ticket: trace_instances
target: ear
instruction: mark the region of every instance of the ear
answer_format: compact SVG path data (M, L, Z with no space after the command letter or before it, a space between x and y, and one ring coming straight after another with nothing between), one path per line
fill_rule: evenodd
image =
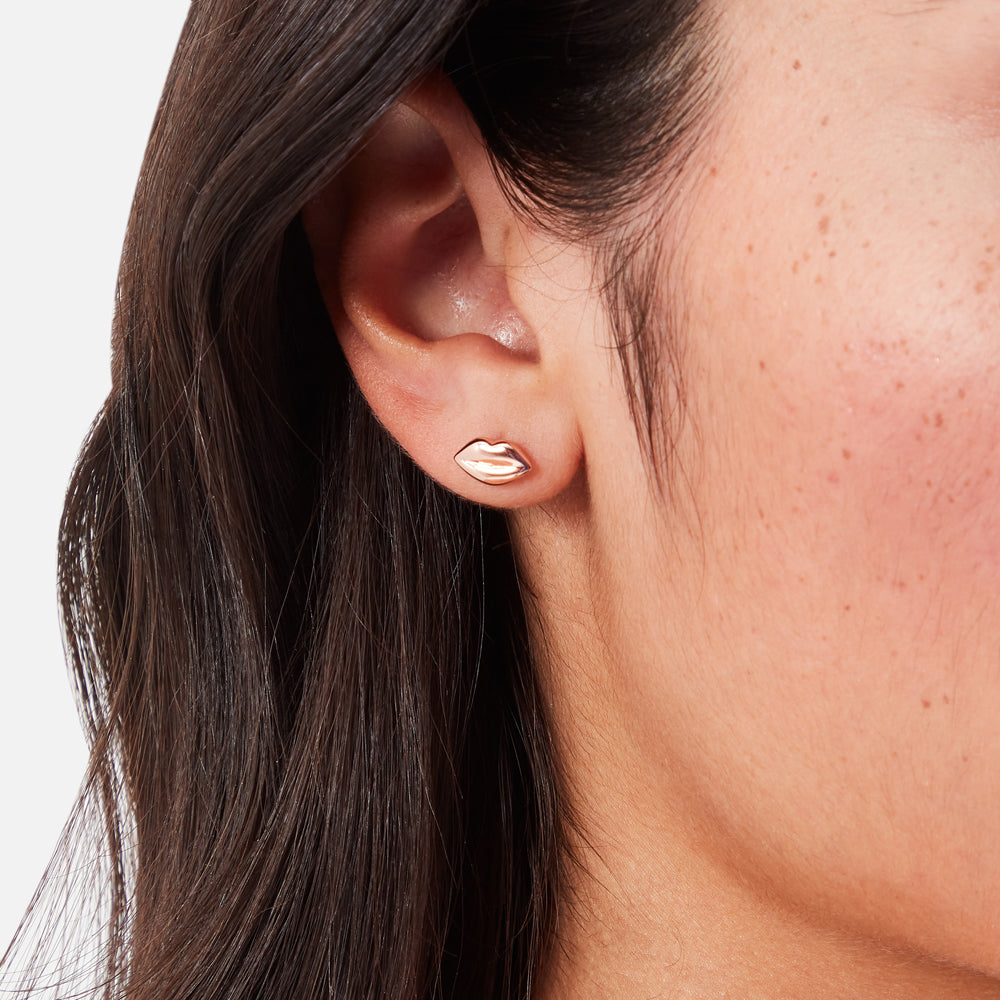
M305 208L302 215L320 287L349 365L377 417L415 461L438 482L469 499L496 506L517 507L544 502L564 490L582 466L582 446L566 377L551 360L554 353L513 303L512 286L524 280L520 226L500 188L473 119L447 79L437 75L423 82L386 115L347 169ZM473 441L512 445L528 469L506 463L512 475L490 484L474 477L484 469L504 469L502 448L478 455L479 463L463 468L455 458Z

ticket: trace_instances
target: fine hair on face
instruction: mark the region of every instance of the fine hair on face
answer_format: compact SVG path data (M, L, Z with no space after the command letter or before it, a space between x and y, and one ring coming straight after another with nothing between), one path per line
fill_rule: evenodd
M83 795L43 888L4 962L3 976L20 974L17 996L66 996L64 984L86 983L106 998L525 997L550 941L567 857L563 832L571 822L533 662L522 586L503 514L456 497L416 467L373 416L342 356L316 281L299 213L353 161L393 104L429 75L449 80L472 113L508 197L528 222L592 247L617 337L624 382L654 475L669 479L669 427L680 395L680 343L655 315L649 272L661 249L634 220L652 179L677 175L706 121L716 78L708 29L696 0L297 0L202 0L191 7L150 138L123 250L113 344L113 389L86 442L70 488L61 529L59 575L68 650L92 753ZM75 951L62 945L82 878L100 882L101 900Z

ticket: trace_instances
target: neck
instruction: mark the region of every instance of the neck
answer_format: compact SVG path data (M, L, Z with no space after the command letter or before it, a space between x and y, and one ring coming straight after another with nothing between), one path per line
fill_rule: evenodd
M853 1000L909 1000L947 998L970 1000L1000 997L1000 981L891 948L782 909L779 903L707 864L703 858L651 829L637 833L636 825L619 820L617 826L603 823L603 836L590 826L576 839L573 883L565 888L556 939L536 997L542 1000L626 1000L663 996L684 1000L738 997L742 1000L849 998Z

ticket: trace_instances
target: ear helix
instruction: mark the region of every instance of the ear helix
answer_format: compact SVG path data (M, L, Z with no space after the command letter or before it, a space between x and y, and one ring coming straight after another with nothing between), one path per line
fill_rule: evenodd
M482 439L476 439L469 443L454 456L455 461L465 472L478 481L490 485L502 485L520 478L531 470L531 464L516 447L506 442L499 442L492 444Z

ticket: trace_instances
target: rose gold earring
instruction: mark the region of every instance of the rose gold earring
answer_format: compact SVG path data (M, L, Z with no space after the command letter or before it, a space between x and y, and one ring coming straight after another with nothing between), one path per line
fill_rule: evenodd
M454 456L457 464L472 477L485 484L498 485L508 483L523 476L531 470L531 466L513 445L503 442L493 444L481 439L476 439L468 444Z

